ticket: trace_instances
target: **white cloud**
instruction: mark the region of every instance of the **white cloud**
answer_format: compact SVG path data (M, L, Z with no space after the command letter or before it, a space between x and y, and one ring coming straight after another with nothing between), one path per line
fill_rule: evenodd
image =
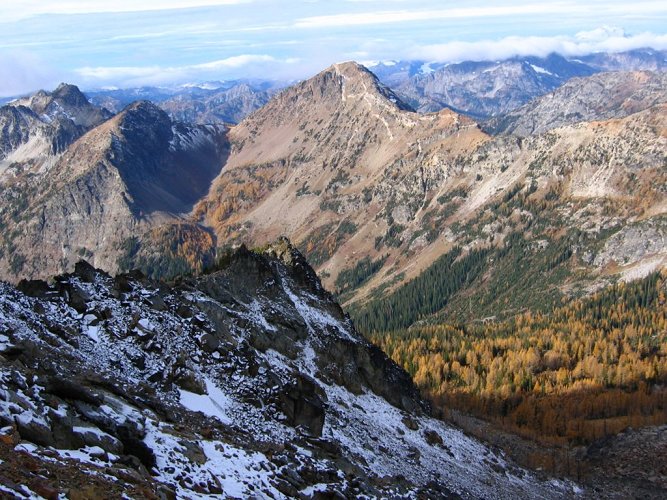
M573 36L540 37L536 36L521 37L517 36L506 37L499 40L486 40L471 42L456 41L447 43L411 47L402 55L406 59L420 59L444 62L458 62L466 60L498 60L516 56L538 56L543 57L554 52L566 56L574 57L597 52L618 52L647 47L659 50L667 49L667 35L644 33L627 36L618 28L605 27L589 32L581 32Z
M155 10L165 10L223 5L231 5L249 3L254 0L144 0L140 1L132 0L115 0L110 2L94 0L72 0L64 1L42 0L5 0L0 5L0 22L12 22L42 14L80 14L122 12L137 12Z
M355 26L365 26L435 21L489 19L505 17L514 18L533 16L538 17L553 15L594 19L600 16L633 17L640 16L648 18L652 16L667 14L667 3L663 1L648 0L631 2L597 1L586 2L567 0L551 2L527 2L516 5L516 2L494 2L495 5L450 8L389 10L341 13L298 18L293 25L299 28L329 28Z
M626 37L625 29L613 26L602 26L598 28L590 31L578 32L575 36L576 39L581 42L602 42L609 38L614 38L612 37L621 38Z
M47 89L56 85L61 78L58 77L57 72L40 58L31 52L21 51L12 51L10 52L0 52L0 67L2 74L2 78L0 78L0 96L13 96L42 88Z
M215 71L241 67L250 64L273 62L277 61L274 57L267 55L239 55L206 63L194 65L190 68L197 70L213 70Z
M165 67L156 65L152 66L144 66L84 67L76 69L75 73L83 80L85 86L101 86L110 84L128 87L143 85L154 85L175 83L196 80L218 79L248 77L262 77L269 78L272 70L277 70L286 65L292 65L298 63L299 59L294 58L280 59L264 54L244 54L204 63L183 66Z
M315 16L298 19L295 23L295 27L310 28L339 27L357 25L369 25L438 20L485 18L507 16L560 14L564 12L573 13L583 13L588 11L588 7L571 2L557 2L553 3L541 3L487 7L474 7L424 10L402 10L353 13L319 16Z

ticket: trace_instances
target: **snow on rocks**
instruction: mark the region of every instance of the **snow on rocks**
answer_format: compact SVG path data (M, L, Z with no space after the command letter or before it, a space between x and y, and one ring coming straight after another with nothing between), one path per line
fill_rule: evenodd
M356 333L351 324L297 254L283 246L262 256L241 249L227 269L168 288L128 274L115 279L99 271L85 277L76 274L57 277L47 300L24 294L0 282L0 427L18 428L23 453L56 465L78 460L84 473L104 482L130 476L158 491L189 498L211 496L278 498L338 493L343 496L405 498L456 494L466 497L563 497L574 491L570 482L544 483L454 428L428 417L408 376ZM157 310L151 300L159 295L162 304Z
M230 398L209 379L205 380L207 394L198 394L181 389L179 389L179 401L181 405L190 410L196 412L201 412L209 416L215 417L220 421L227 424L231 423L231 419L227 415L227 410L231 403Z

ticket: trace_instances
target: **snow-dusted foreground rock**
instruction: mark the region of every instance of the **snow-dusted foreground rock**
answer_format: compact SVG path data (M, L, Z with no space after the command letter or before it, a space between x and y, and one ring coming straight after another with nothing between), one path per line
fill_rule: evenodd
M571 483L556 481L544 482L463 433L431 417L406 373L360 336L299 253L283 240L258 255L241 248L220 271L169 286L150 282L135 274L111 277L80 262L74 274L57 277L54 283L22 282L17 288L0 283L0 496L31 497L179 498L232 497L287 498L387 497L544 498L576 496L579 490Z

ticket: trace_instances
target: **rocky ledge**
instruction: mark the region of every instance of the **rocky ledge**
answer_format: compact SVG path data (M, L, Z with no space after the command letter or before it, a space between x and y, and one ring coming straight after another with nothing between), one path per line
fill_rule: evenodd
M23 281L16 288L0 283L0 496L59 498L195 498L212 496L273 498L416 497L559 497L575 495L579 489L565 480L544 482L508 462L503 456L428 415L428 409L405 372L360 336L303 258L285 239L254 253L243 247L228 256L215 272L167 284L149 281L137 272L113 277L80 261L72 274L58 276L51 282Z

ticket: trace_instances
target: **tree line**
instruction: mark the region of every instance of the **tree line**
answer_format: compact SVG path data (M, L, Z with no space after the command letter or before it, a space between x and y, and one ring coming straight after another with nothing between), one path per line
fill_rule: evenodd
M626 427L667 423L667 299L667 273L654 273L639 281L613 285L587 298L573 300L545 312L526 312L508 320L462 325L438 324L381 330L377 329L370 335L372 340L411 374L419 388L442 409L455 408L495 422L507 429L525 436L557 443L587 443L604 436L616 433ZM412 308L396 320L386 319L380 326L407 325L421 311ZM452 277L449 286L455 286L461 279L462 267L457 278ZM424 303L430 305L435 298L427 296Z

